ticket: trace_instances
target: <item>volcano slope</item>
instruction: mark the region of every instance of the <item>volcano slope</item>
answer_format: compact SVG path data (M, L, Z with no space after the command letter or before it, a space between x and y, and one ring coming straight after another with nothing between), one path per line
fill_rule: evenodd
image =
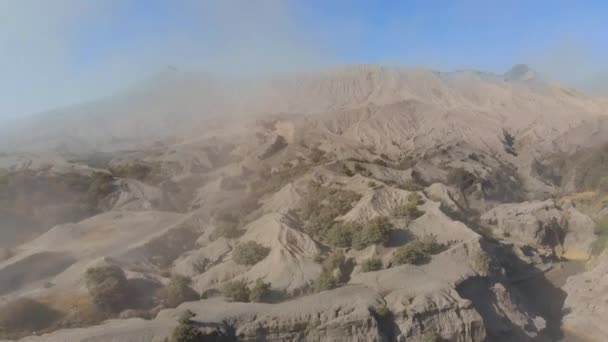
M33 136L5 134L7 149L0 157L0 221L3 225L0 258L0 337L28 341L162 341L176 338L175 331L197 331L200 338L235 341L557 341L566 335L605 340L606 305L593 301L607 293L600 287L592 298L583 289L588 280L605 283L605 233L601 217L608 216L608 174L603 155L608 138L608 102L535 78L466 71L451 73L372 66L351 66L314 73L261 80L253 87L249 84L219 84L197 75L170 75L92 110L90 121L72 119L75 112L91 110L93 105L20 123L14 130L37 130ZM548 275L566 278L567 260L589 264L590 270L560 282ZM145 120L149 134L129 134L133 121ZM153 99L172 111L151 110ZM169 128L169 112L181 113ZM89 135L90 122L103 122ZM188 310L196 316L179 319ZM176 97L176 89L188 91Z

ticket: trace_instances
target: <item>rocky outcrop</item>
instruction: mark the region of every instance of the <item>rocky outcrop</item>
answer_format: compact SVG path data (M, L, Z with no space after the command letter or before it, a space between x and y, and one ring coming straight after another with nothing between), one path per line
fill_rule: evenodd
M564 305L563 329L566 334L578 338L583 341L604 341L606 336L608 336L608 327L606 323L608 320L608 251L605 251L589 264L586 272L570 277L563 288L567 295Z
M504 240L522 246L530 246L546 250L550 255L561 256L574 259L588 259L590 255L590 248L594 238L594 223L589 217L581 213L569 202L558 203L554 200L546 200L498 205L481 216L481 220L490 227L495 235Z

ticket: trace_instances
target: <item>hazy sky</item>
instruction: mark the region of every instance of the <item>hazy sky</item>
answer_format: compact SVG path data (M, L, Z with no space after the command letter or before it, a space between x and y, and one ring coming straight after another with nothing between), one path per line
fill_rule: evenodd
M267 72L319 67L351 63L377 63L428 67L446 71L465 68L502 72L515 63L528 63L551 77L572 83L589 80L601 85L607 80L608 62L608 1L552 1L424 0L416 1L328 0L0 0L0 118L7 118L73 104L113 93L170 65L189 71L205 71L250 76Z

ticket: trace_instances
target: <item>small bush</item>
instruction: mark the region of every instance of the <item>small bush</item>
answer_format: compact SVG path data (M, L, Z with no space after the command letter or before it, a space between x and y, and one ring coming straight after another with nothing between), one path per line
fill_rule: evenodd
M202 332L197 328L193 325L191 319L196 316L194 313L188 310L181 314L179 320L178 319L179 324L174 330L171 335L170 342L199 342L204 341L204 336Z
M436 237L429 235L420 240L409 243L399 248L394 257L394 262L399 265L402 264L410 264L419 265L428 262L431 256L439 252L441 247L436 241Z
M396 208L394 214L395 216L409 219L410 220L414 220L418 218L424 214L424 212L418 209L418 205L424 204L424 200L421 195L416 192L413 192L408 195L408 199L405 205Z
M414 202L408 202L404 205L396 208L394 212L394 216L402 218L406 218L410 220L414 220L418 218L424 214L424 212L418 209L417 204Z
M223 291L224 296L233 302L249 302L251 293L247 285L247 281L243 280L238 280L229 282L224 286Z
M334 224L330 230L325 233L325 237L324 239L329 245L340 248L346 248L351 246L353 238L353 233L356 229L353 224L346 223L342 222L339 222Z
M158 299L165 307L174 308L185 302L192 301L196 301L200 297L197 292L190 287L191 279L184 276L174 275L167 286L159 290L158 295Z
M341 190L327 187L323 187L316 183L310 183L308 191L308 196L305 200L303 207L300 213L304 223L304 227L305 231L314 237L319 238L325 237L329 230L334 226L336 218L347 213L362 196L352 191Z
M20 298L9 302L0 307L0 337L5 334L8 336L13 334L18 335L38 331L49 327L60 318L60 313L44 304L32 299L26 298Z
M378 305L371 309L372 312L375 318L379 320L388 319L390 319L393 315L392 311L385 305L384 304L382 305Z
M438 333L434 332L427 332L421 336L421 342L441 342L445 341L443 339Z
M317 292L333 289L337 287L338 283L332 272L328 270L323 270L317 279L315 283L315 288Z
M95 305L104 312L118 312L125 307L125 304L128 300L128 286L126 277L123 271L120 267L113 265L106 265L102 266L90 268L86 271L85 277L87 289Z
M421 205L425 203L425 202L422 196L417 192L411 192L408 196L408 202L414 203L417 205Z
M269 298L270 293L271 285L270 283L266 283L261 279L257 279L255 284L253 288L251 289L250 294L250 300L253 302L266 302Z
M376 258L371 258L364 260L363 263L362 262L361 267L362 272L367 272L381 270L383 266L381 260Z
M362 249L368 246L378 244L385 244L389 240L392 228L392 225L387 217L376 217L366 223L360 231L354 234L353 240L353 244L356 249Z
M266 257L269 253L270 249L254 241L247 241L236 246L233 252L233 259L237 264L242 265L255 265Z

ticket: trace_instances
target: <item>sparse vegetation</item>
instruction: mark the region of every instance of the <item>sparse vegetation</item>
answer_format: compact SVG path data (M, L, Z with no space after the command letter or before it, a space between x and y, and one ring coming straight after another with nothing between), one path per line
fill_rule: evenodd
M326 242L333 247L344 248L350 247L352 244L353 236L353 232L357 231L356 224L352 223L341 222L337 222L325 233L324 240Z
M436 240L436 237L432 235L426 235L423 239L411 242L399 248L395 254L394 258L394 262L399 265L404 264L411 264L418 265L426 263L430 260L431 255L438 253L442 247Z
M596 221L595 231L596 239L591 246L593 255L599 255L602 251L608 247L608 217L604 217Z
M216 228L211 234L210 239L214 240L220 237L224 237L228 239L232 239L240 237L244 234L244 230L240 228L240 223L239 218L230 212L226 211L221 211L215 214L214 220Z
M402 206L395 208L394 215L398 217L406 218L410 220L414 220L418 218L424 214L424 212L418 209L418 205L424 204L424 200L421 195L420 196L417 192L413 192L408 195L408 201Z
M128 300L128 286L126 277L123 271L120 267L113 265L104 265L87 269L85 276L87 289L92 298L94 304L101 310L108 313L114 313L124 309Z
M357 249L362 249L370 245L385 244L389 240L392 228L390 220L386 217L383 216L374 218L366 223L363 228L353 235L353 246Z
M174 275L168 285L158 291L157 295L159 302L163 304L164 307L173 308L179 306L182 302L194 301L200 298L197 292L190 287L191 279L183 276Z
M43 330L48 328L60 318L61 314L55 310L44 304L32 299L23 297L6 303L0 307L0 338L16 338L34 332Z
M110 170L114 176L124 178L129 178L144 181L151 176L153 171L153 167L140 161L136 161L130 163L117 165L110 167Z
M319 239L323 239L328 233L334 225L336 218L348 212L353 206L355 202L359 200L361 196L355 192L325 187L321 186L317 183L312 182L309 186L309 195L306 199L303 207L301 211L301 216L305 223L303 228L311 235Z
M443 339L438 333L434 332L427 332L421 336L421 342L441 342L445 341Z
M331 271L327 270L323 270L317 279L315 283L315 290L318 292L333 289L337 287L338 283L336 278Z
M393 315L392 311L384 304L382 304L374 307L370 310L374 316L377 320L381 320L390 319Z
M247 280L236 280L227 283L223 289L223 293L225 297L234 302L249 302L250 300L251 291L247 286Z
M254 241L248 241L243 243L238 244L234 249L233 254L233 259L237 264L242 265L255 265L266 257L270 253L270 248L264 246Z
M504 129L502 130L503 134L503 138L502 141L506 152L515 156L517 156L517 154L515 151L515 138L511 133Z
M251 289L250 294L250 300L253 302L264 302L268 301L270 293L271 285L270 283L266 283L261 279L257 279L253 288Z
M380 259L371 257L373 258L371 258L367 259L362 262L361 267L362 272L368 272L381 270L383 267L382 261Z
M179 323L172 333L170 340L170 342L199 342L204 341L204 337L202 332L197 328L193 325L191 320L196 316L192 311L188 310L181 314L178 320Z

